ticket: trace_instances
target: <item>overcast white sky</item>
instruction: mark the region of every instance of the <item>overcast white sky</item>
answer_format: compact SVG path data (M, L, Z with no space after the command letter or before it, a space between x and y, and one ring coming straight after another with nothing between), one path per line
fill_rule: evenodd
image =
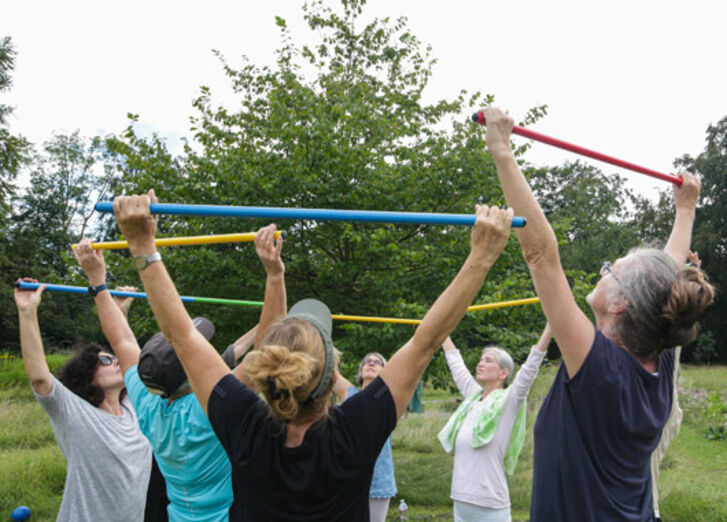
M727 115L726 1L568 1L370 0L366 16L408 16L411 29L423 42L431 44L438 63L426 94L429 100L455 97L460 89L495 94L497 103L519 119L529 106L549 104L549 114L532 129L660 171L672 172L672 160L685 153L697 154L703 149L706 126ZM189 134L189 117L200 85L210 85L217 100L229 99L229 83L210 49L219 49L234 66L243 53L258 65L271 64L280 38L274 15L285 17L297 42L316 42L302 20L299 1L283 0L264 2L136 0L115 3L94 1L14 1L5 2L0 17L0 36L11 35L18 53L13 90L2 95L2 101L16 107L10 126L38 145L55 133L79 130L86 136L120 131L127 125L126 112L138 113L143 130L154 130L174 141ZM533 164L559 164L575 155L535 143L526 158ZM649 195L665 183L624 171L642 194ZM617 168L597 164L608 173Z

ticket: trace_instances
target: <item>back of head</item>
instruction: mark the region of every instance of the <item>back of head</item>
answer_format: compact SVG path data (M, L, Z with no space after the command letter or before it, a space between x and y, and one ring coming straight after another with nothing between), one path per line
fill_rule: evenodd
M621 292L628 303L616 327L617 338L635 355L645 358L657 357L663 350L688 343L696 338L698 323L714 297L714 290L700 270L692 268L681 269L673 258L664 251L651 248L641 248L628 253L629 261L621 275Z
M166 398L172 396L188 380L182 365L174 350L162 333L158 332L151 337L144 345L141 351L137 368L139 377L149 391Z
M98 356L102 349L97 343L85 343L78 346L76 351L72 358L67 361L64 366L60 369L58 379L68 389L91 404L96 407L102 403L105 397L104 389L92 383L99 361Z
M320 333L311 323L303 319L288 317L272 325L268 330L260 343L260 347L247 355L244 362L246 373L253 382L255 388L263 391L274 417L280 420L290 420L296 418L316 418L327 411L332 384L331 382L324 393L316 399L310 400L311 396L321 378L325 362L325 347Z
M709 283L705 274L697 268L688 268L680 271L671 289L671 293L663 310L663 315L669 323L668 336L671 345L684 345L694 340L698 332L698 321L702 319L707 308L714 300L715 292L714 287Z
M137 368L140 379L151 393L161 395L165 398L170 397L177 397L191 393L191 388L188 384L186 373L173 347L167 340L162 332L156 332L144 345L141 351ZM193 321L195 328L209 341L215 333L215 328L211 320L201 317L196 317Z

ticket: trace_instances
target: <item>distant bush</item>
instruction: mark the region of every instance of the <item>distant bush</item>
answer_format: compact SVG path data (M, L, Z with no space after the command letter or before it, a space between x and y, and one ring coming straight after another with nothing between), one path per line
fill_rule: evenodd
M0 356L0 388L22 385L30 385L23 365L22 357L4 351ZM67 352L63 353L54 353L46 355L46 360L51 372L55 375L60 368L67 361L71 354Z

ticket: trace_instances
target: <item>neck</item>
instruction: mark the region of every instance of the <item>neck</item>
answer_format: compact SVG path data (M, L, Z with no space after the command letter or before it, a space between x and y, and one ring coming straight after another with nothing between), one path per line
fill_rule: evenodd
M374 379L364 379L366 380L362 380L361 388L363 389L364 388L370 384L373 380Z
M503 383L500 381L495 381L491 382L480 383L482 390L482 396L480 400L482 400L494 390L499 389L503 387Z
M310 427L312 425L323 417L325 414L312 419L293 419L288 422L286 428L286 436L285 447L291 448L300 446L304 439L305 434Z
M597 322L597 326L607 338L615 343L615 344L629 353L648 371L652 374L658 370L658 358L647 358L634 354L625 343L620 340L615 333L615 321L605 318Z
M620 345L616 337L616 325L617 319L615 315L607 314L596 318L596 324L598 328L606 337Z
M121 390L105 390L105 397L101 404L97 407L113 415L119 416L123 414L123 411L120 405L120 396Z

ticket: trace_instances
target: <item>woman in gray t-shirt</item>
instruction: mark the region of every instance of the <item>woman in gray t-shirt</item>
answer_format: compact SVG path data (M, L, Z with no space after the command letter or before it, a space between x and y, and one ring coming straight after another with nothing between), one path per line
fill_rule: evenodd
M56 440L67 461L66 478L63 497L57 521L141 521L144 517L144 510L151 463L151 448L139 429L136 415L124 393L124 381L116 358L95 345L83 346L61 371L59 380L51 374L45 358L37 316L37 311L43 291L43 287L35 291L15 289L15 300L18 308L21 346L24 365L36 398L49 416Z

